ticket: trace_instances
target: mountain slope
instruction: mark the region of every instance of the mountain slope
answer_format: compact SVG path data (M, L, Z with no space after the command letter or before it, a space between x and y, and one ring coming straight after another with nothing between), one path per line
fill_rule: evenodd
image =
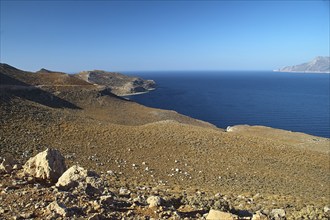
M284 72L302 72L321 73L330 73L330 57L322 57L321 56L314 58L312 61L297 65L284 67L275 71Z
M35 86L72 86L76 85L83 86L92 86L92 84L80 79L75 77L72 75L60 72L52 71L44 69L42 69L36 72L35 73L21 70L11 66L10 65L1 63L0 66L0 72L3 74L16 79L25 83ZM2 85L6 82L2 81L1 83Z

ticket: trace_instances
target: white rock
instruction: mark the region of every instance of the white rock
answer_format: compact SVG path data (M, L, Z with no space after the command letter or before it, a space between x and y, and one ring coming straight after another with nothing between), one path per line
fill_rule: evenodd
M224 212L217 210L211 209L208 214L206 218L206 220L235 220L237 216L234 215L230 213Z
M38 179L47 180L49 180L53 182L56 182L66 169L65 161L64 158L58 150L54 149L48 149L44 151L31 158L27 161L23 167L24 171L24 173L34 177Z
M130 195L131 192L129 192L131 191L125 188L121 187L119 190L119 195L123 196L127 196Z
M156 207L161 205L162 203L162 199L158 196L150 196L149 198L148 196L147 203L148 203L150 208L152 207Z
M264 215L259 211L258 211L253 215L251 220L267 220L268 219L266 215Z
M114 172L112 170L108 170L107 173L109 175L114 175Z
M83 168L76 165L75 165L71 167L66 171L63 174L58 180L57 184L56 182L56 187L57 187L64 190L68 190L75 187L81 182L85 181L88 174L87 170L86 170Z
M330 208L327 206L326 205L323 209L324 212L327 213L329 212L330 214Z
M286 215L285 210L281 209L274 209L270 212L270 216L274 217L275 218L284 218Z

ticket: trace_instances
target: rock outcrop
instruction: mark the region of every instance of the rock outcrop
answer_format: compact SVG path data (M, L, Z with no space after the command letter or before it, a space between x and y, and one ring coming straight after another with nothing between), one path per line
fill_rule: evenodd
M35 178L40 180L44 180L54 182L56 182L66 169L65 160L64 158L58 150L54 149L48 149L44 151L29 159L25 164L23 168L24 168L24 174L29 175Z

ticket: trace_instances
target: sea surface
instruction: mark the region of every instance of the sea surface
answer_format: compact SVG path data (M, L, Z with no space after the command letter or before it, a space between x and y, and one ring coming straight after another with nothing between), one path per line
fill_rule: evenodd
M330 98L329 91L330 83L329 74L291 73L264 71L166 71L156 72L129 72L128 74L155 80L157 84L157 89L148 93L140 95L128 96L128 98L144 105L157 108L172 110L191 117L209 122L221 128L225 128L229 126L242 124L255 125L261 125L325 137L330 137Z

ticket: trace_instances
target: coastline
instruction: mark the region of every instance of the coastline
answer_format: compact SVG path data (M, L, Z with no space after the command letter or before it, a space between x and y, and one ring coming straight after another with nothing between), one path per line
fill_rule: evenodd
M144 94L149 93L151 91L156 90L156 88L151 88L153 89L148 89L148 90L143 92L139 92L127 94L118 95L119 97L123 97L132 96Z

